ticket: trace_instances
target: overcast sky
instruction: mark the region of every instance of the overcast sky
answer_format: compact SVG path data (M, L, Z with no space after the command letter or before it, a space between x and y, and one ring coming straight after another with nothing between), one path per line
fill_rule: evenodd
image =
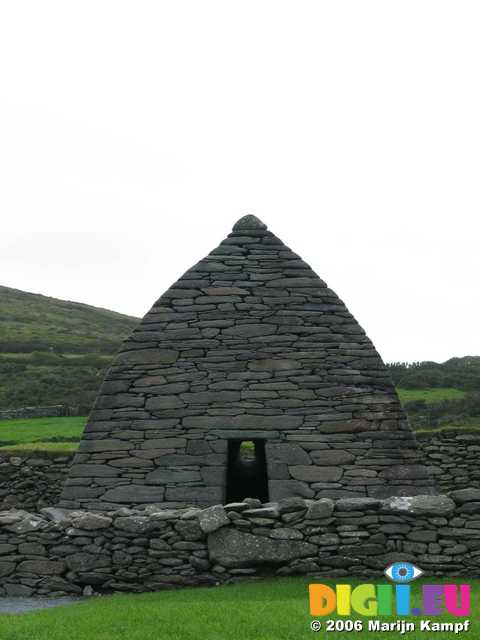
M480 4L475 1L253 1L87 2L24 2L18 0L0 4L0 284L141 316L172 282L219 243L242 214L255 213L338 293L368 333L385 360L444 360L453 356L480 355L479 308L480 232Z

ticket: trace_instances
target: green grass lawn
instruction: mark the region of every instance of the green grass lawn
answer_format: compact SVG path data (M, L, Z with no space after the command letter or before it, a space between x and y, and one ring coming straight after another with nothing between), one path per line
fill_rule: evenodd
M146 594L105 596L70 606L23 614L0 614L0 639L5 640L137 640L285 640L327 637L340 640L350 636L361 639L373 637L373 633L367 631L368 618L351 616L364 621L364 631L347 633L343 632L311 632L310 623L314 618L309 614L308 587L309 582L324 582L332 587L336 582L354 585L375 580L342 579L334 580L297 577L276 579L210 588L192 588ZM472 611L468 638L480 639L480 580L448 579L449 582L469 582L472 586ZM404 637L417 640L435 637L440 639L459 637L447 632L437 633L417 632ZM412 606L421 606L419 581L413 584ZM465 620L445 614L431 619L439 622L456 622ZM400 637L399 632L383 632L380 637L389 640ZM378 618L383 622L401 619L418 621L418 618L399 618L391 616ZM447 582L427 579L426 583Z
M39 450L46 451L71 452L77 449L87 418L83 417L54 417L50 418L41 418L6 420L0 421L0 451L7 449L14 451L32 451Z
M438 388L416 389L412 389L396 388L401 402L403 404L414 401L423 400L428 404L432 404L446 400L459 399L465 397L465 392L461 390L453 388Z

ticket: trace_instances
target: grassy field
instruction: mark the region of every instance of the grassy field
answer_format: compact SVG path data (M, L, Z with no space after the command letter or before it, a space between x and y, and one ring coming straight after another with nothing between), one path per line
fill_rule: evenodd
M0 421L0 450L23 451L31 451L40 450L44 451L71 452L77 449L86 421L86 417L61 417L59 418L41 418L9 420Z
M367 631L368 618L363 617L364 631L348 633L332 631L327 634L324 628L317 635L311 631L310 624L313 619L309 614L308 587L309 582L324 582L333 587L335 580L294 577L207 588L193 588L147 594L106 596L70 606L24 614L0 614L0 639L5 640L130 640L239 640L285 640L328 637L337 640L351 636L359 639L372 638L373 633ZM468 580L472 587L472 611L468 635L472 640L480 638L480 580ZM432 634L417 632L404 637L415 639L437 637L443 639L457 637L454 633L445 632ZM421 606L419 580L412 588L412 606ZM445 614L431 618L437 622L456 622L465 620ZM400 637L399 632L381 632L382 639L389 640ZM338 583L358 584L375 580L339 579ZM414 621L416 619L392 617L380 617L381 622L392 622L398 619ZM448 582L462 582L450 578ZM441 581L424 580L428 583Z
M410 402L422 400L429 404L440 402L445 400L459 399L465 397L465 392L455 388L438 388L416 389L412 389L396 388L401 402L403 404Z

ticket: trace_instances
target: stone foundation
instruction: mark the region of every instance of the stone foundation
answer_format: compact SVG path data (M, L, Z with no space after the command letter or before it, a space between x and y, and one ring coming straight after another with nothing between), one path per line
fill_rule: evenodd
M47 505L56 504L71 465L74 454L68 456L62 455L37 453L26 455L0 455L0 510L15 507L35 511ZM480 433L476 434L452 430L417 434L417 441L423 461L441 493L471 487L480 488L480 467L478 463L480 451ZM350 478L356 480L353 467Z
M378 499L368 498L306 500L294 497L263 505L254 500L203 509L168 510L152 505L139 512L124 508L106 512L64 511L47 507L37 514L16 510L0 512L0 595L48 595L79 594L83 592L148 591L190 585L214 585L253 576L301 574L323 579L347 576L381 576L386 566L395 561L404 560L418 564L428 575L477 576L480 570L480 489L464 489L447 495Z
M431 475L435 480L439 492L452 491L450 490L472 487L480 488L480 433L469 433L452 430L441 431L422 434L418 434L417 439L418 444L423 453L423 459Z
M10 455L0 455L0 509L20 508L34 511L46 506L56 504L61 492L73 458L74 453L70 455L56 455L34 454L14 456Z

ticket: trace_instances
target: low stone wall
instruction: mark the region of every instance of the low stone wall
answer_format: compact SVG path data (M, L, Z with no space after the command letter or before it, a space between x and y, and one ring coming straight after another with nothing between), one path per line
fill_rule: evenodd
M438 491L442 492L471 487L480 488L480 433L467 433L457 430L446 430L437 432L421 433L417 434L417 442L423 452L424 460L432 477L434 477Z
M147 591L189 585L211 585L234 581L246 576L302 574L320 578L381 575L386 566L395 561L404 560L416 563L429 575L478 575L480 568L480 489L467 489L440 496L420 496L379 500L371 498L321 499L317 501L289 498L262 505L257 500L199 509L166 510L152 505L139 512L123 508L113 512L82 512L45 508L38 514L15 510L0 512L0 595L55 595L120 591Z
M0 454L0 509L7 509L13 507L34 511L44 506L56 504L73 460L73 454L69 456L39 453L26 455L20 453L14 456ZM452 430L417 434L417 441L429 471L435 482L439 493L446 493L453 490L471 487L480 488L480 435Z
M46 506L56 504L62 490L65 479L73 459L73 455L58 455L31 454L22 456L0 455L0 509L20 508L34 511Z
M69 407L66 405L51 405L53 406L27 407L14 409L2 410L0 412L0 420L25 418L46 417L61 417L65 416L78 415L78 409L74 407Z

